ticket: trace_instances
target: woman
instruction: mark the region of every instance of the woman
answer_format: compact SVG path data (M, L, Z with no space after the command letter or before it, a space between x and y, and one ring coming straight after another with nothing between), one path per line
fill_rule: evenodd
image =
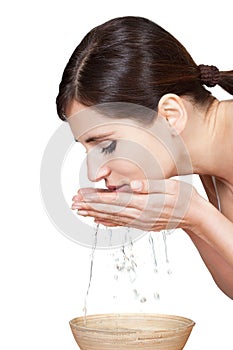
M96 222L109 226L130 226L146 230L158 231L162 229L178 227L184 229L193 241L219 288L229 297L233 298L233 159L233 101L218 101L203 85L212 87L217 84L233 95L233 71L221 72L214 66L196 65L187 51L173 36L151 21L138 17L123 17L111 20L93 29L82 41L72 55L64 71L57 99L57 108L60 118L69 122L75 139L83 144L87 150L88 177L92 181L105 180L108 191L82 190L73 199L73 207L81 215L94 217ZM127 116L113 113L103 112L105 106L117 103L139 105L155 113L129 113ZM186 175L190 173L199 174L207 194L209 201L201 197L191 185L170 178L177 175ZM83 113L96 105L103 106L102 113ZM129 152L124 159L124 152L138 147L137 152ZM140 147L147 152L148 157L140 151ZM153 160L148 162L151 155Z

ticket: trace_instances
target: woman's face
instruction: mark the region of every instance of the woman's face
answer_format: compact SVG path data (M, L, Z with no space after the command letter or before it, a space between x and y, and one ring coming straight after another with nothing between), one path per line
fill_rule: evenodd
M130 118L111 118L97 112L92 109L74 101L67 110L68 121L75 139L85 147L87 155L87 161L88 177L90 181L95 181L105 180L106 186L112 190L126 190L126 186L133 180L146 179L160 179L172 176L175 168L175 157L170 150L173 150L172 139L168 126L164 118L157 116L154 121L150 126L144 126L140 123Z

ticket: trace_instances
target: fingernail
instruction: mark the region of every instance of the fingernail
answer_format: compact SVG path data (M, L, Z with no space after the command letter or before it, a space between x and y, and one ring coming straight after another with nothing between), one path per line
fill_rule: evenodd
M83 197L82 196L78 194L78 195L73 196L72 201L78 202L82 202L83 201Z
M85 216L88 215L88 212L84 210L78 210L78 214L81 215Z
M79 203L73 202L71 206L71 209L81 209L82 208L81 203Z
M141 190L142 188L142 182L137 180L132 180L134 181L131 181L130 185L133 190Z
M76 196L76 200L78 201L82 201L83 199L83 197L81 193L78 193Z

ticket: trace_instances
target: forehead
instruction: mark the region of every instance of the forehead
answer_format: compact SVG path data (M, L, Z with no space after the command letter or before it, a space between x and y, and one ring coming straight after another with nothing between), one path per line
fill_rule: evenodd
M73 115L82 111L83 110L84 110L88 107L84 105L75 100L72 100L66 107L65 114L67 117L68 118Z
M76 140L80 139L84 135L90 135L98 131L98 134L103 133L120 131L124 133L130 128L132 133L136 129L146 130L144 126L133 119L130 119L131 111L127 110L127 106L123 112L126 117L120 118L114 115L120 112L114 105L111 111L111 116L107 116L100 110L94 107L87 107L75 101L72 104L66 112L69 116L67 119L73 134Z
M128 119L123 119L111 118L103 116L98 113L89 110L87 111L83 111L72 116L68 118L68 122L74 136L76 140L80 140L84 136L89 136L97 134L106 134L113 133L119 136L121 134L123 138L125 136L129 136L129 133L133 133L137 130L143 131L143 129L132 120Z

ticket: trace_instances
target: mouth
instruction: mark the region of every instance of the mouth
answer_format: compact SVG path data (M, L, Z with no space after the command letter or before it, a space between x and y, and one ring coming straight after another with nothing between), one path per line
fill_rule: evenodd
M124 185L116 186L107 185L108 190L118 192L132 192L131 187L127 184L122 184Z

